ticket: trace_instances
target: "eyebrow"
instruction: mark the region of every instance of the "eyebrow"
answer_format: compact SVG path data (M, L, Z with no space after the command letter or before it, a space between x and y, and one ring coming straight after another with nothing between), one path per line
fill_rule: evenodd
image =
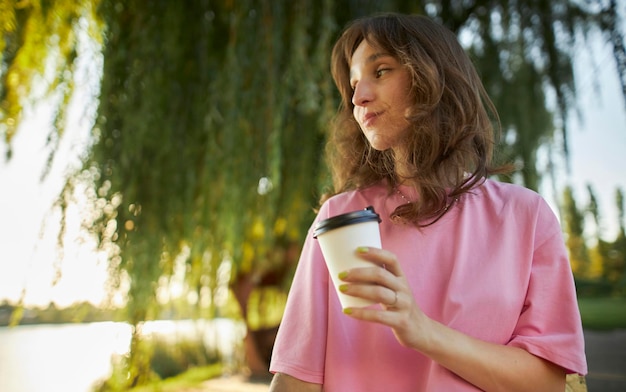
M390 56L390 55L384 52L378 52L371 55L366 59L366 63L370 63L382 57L385 57Z

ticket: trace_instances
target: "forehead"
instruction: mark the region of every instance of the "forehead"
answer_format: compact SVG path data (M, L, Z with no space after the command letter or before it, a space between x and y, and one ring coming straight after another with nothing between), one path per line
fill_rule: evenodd
M382 58L392 57L389 53L374 46L370 44L367 40L363 40L358 46L352 55L349 65L350 69L350 76L360 68L365 67L373 63Z

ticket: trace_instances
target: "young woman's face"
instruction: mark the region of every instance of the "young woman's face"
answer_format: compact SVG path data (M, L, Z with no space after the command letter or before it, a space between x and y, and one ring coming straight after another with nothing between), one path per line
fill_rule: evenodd
M373 148L380 151L391 149L397 152L404 145L403 141L406 136L409 124L406 118L411 102L409 94L411 81L409 71L392 56L373 47L364 39L357 48L352 57L350 67L350 84L353 89L352 103L354 104L353 115Z

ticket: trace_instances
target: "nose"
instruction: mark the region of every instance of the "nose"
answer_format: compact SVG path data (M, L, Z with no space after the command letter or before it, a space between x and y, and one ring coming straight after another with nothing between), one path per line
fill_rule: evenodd
M355 88L353 93L352 100L353 105L358 106L363 106L372 101L374 97L373 90L371 84L365 81L361 81L356 84Z

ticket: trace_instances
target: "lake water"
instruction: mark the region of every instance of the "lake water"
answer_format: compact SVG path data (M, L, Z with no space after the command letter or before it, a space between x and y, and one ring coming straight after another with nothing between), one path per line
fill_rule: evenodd
M132 328L126 323L100 322L98 323L20 326L14 328L0 327L0 392L48 392L52 391L75 392L89 392L96 381L107 377L111 371L111 359L113 355L123 355L128 352ZM177 336L201 332L208 347L216 347L226 358L234 356L233 347L243 336L245 329L230 320L218 319L209 322L175 321L157 321L146 323L142 332L161 334L167 336Z

